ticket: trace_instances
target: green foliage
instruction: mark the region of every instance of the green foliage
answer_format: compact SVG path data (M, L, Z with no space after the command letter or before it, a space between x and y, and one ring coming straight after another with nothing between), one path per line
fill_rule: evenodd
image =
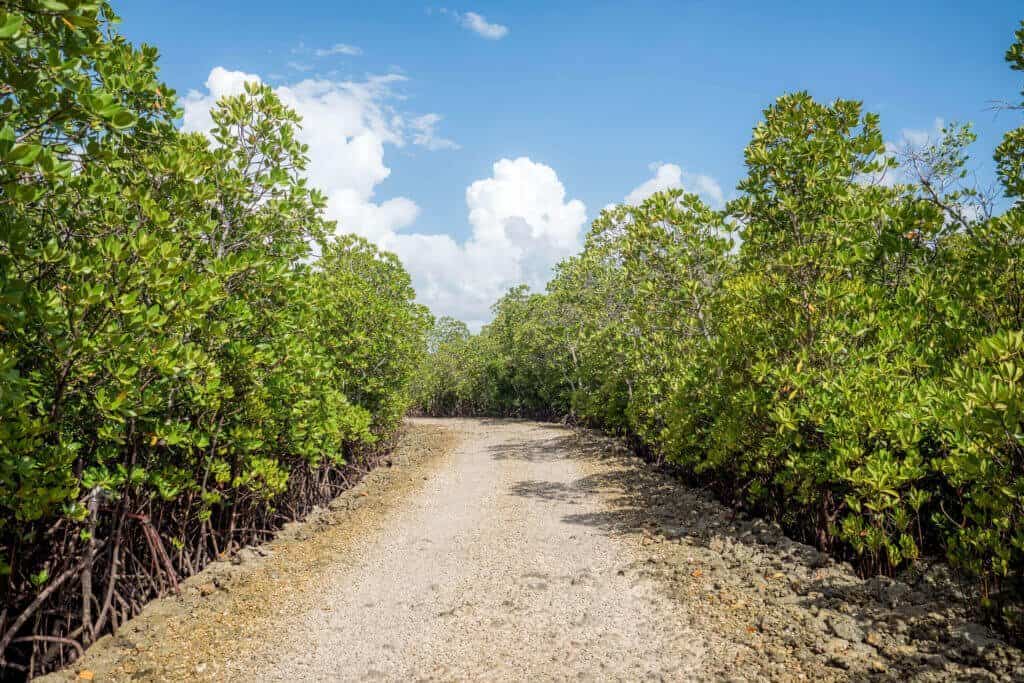
M107 29L119 20L106 2L79 0L27 0L4 4L0 11L0 116L0 179L7 201L29 201L46 192L49 185L70 174L73 163L85 159L96 160L104 154L96 145L107 137L129 134L141 137L157 134L169 115L173 115L174 94L155 79L157 51L147 46L137 49L115 34L108 38ZM19 182L36 175L35 184Z
M323 218L324 198L303 179L307 149L295 139L300 119L265 86L249 84L244 93L218 102L210 138L176 131L174 94L156 79L156 50L132 47L112 31L117 18L105 2L25 0L0 9L0 278L0 566L5 572L0 594L13 613L44 586L56 567L96 537L87 526L91 491L102 495L101 533L122 528L114 513L144 518L161 504L174 511L176 560L187 569L182 538L200 527L205 544L211 518L224 520L230 544L239 509L271 510L297 476L340 465L389 439L409 405L409 383L422 352L430 315L413 300L409 277L398 260L353 237L334 237L335 226ZM70 528L76 531L51 559L48 532ZM0 616L0 657L13 634Z
M889 571L918 557L925 547L944 549L952 563L978 578L986 599L1024 579L1024 261L1024 207L990 218L981 194L964 184L967 146L975 139L968 127L949 126L939 142L895 158L886 152L878 118L853 101L817 102L804 92L782 96L766 110L745 151L747 174L724 211L713 211L695 196L676 191L658 193L638 205L613 207L596 219L582 253L560 264L544 295L514 289L494 306L495 320L477 336L455 335L435 346L417 383L418 403L426 412L566 415L634 436L656 455L699 475L735 501L774 513L821 544L858 558L865 571ZM1006 195L1024 196L1024 127L1009 132L995 154ZM1024 24L1006 58L1014 69L1024 70ZM877 182L897 170L904 183Z
M980 576L1011 576L1019 570L1024 542L1024 380L1024 331L1003 331L983 339L953 366L945 380L934 392L938 406L935 412L949 448L934 465L963 496L963 520L951 534L951 553Z
M428 336L427 348L429 353L424 356L415 376L412 392L417 406L425 413L437 415L477 415L495 412L487 379L492 376L493 369L489 367L494 358L488 352L489 346L480 339L471 336L465 324L452 318L442 317L436 321Z

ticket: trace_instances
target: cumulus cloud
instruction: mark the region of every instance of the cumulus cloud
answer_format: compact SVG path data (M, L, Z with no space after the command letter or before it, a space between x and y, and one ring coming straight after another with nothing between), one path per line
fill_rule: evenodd
M708 175L688 172L676 164L664 163L655 163L650 167L654 172L654 176L631 191L624 200L628 204L635 205L640 203L645 199L655 193L669 189L680 188L699 195L712 207L718 209L722 208L725 203L725 195L719 183L712 177Z
M206 93L192 89L183 100L183 129L190 132L194 131L205 132L209 131L213 125L211 110L217 99L225 96L237 94L244 91L244 85L249 82L262 83L262 79L259 75L247 73L242 71L234 71L218 66L211 70L205 83Z
M527 158L502 159L493 164L490 176L474 181L466 190L465 199L471 235L461 242L446 234L422 234L409 230L420 214L419 205L407 197L376 198L377 187L392 174L384 159L387 149L415 143L431 150L455 146L434 133L441 119L437 114L409 115L396 110L392 103L399 96L394 91L406 78L393 74L357 81L306 80L274 89L282 100L304 118L299 138L309 146L309 182L323 190L328 198L327 215L339 223L339 232L354 232L399 255L411 274L420 301L428 305L437 315L450 315L464 320L477 330L490 316L490 305L510 287L523 282L540 290L549 278L553 264L579 250L587 210L581 201L569 198L554 168ZM262 80L258 75L216 67L210 73L203 91L190 91L183 100L185 130L209 131L213 124L209 111L218 98L243 92L245 82Z
M478 13L470 11L463 13L442 8L439 10L441 14L447 14L454 18L457 23L464 28L471 31L484 38L490 40L499 40L505 37L510 31L507 26L496 23L488 22L485 17Z
M587 210L581 201L567 198L565 188L552 167L525 157L502 159L493 164L491 177L474 181L466 190L466 203L472 232L470 238L460 244L449 235L392 234L381 241L384 247L398 254L410 271L420 299L438 314L451 315L465 321L475 329L488 319L491 304L512 286L522 283L540 291L550 277L552 265L579 250Z
M474 236L490 241L508 237L509 221L520 221L531 239L548 239L555 247L570 247L575 245L579 230L585 218L585 207L578 199L565 203L565 189L552 167L534 162L527 157L521 157L514 160L502 159L494 164L492 177L472 183L466 191L466 202L470 212L469 219L474 228Z
M351 45L343 43L338 43L328 48L315 49L314 54L318 57L324 57L341 55L348 56L359 56L364 53L361 48Z
M335 81L309 78L291 85L278 86L275 91L285 104L295 109L303 120L299 138L310 147L310 163L307 172L310 182L327 194L328 216L338 221L340 230L356 233L373 240L410 226L419 215L419 207L410 198L398 197L379 203L375 202L375 189L392 173L384 160L386 145L401 147L407 143L407 128L418 131L416 121L423 117L409 116L395 110L390 103L397 96L392 89L406 78L396 74L369 77L362 81ZM230 70L217 66L210 72L204 92L190 91L184 99L184 130L207 131L212 127L210 109L220 97L241 93L247 81L261 82L259 75Z

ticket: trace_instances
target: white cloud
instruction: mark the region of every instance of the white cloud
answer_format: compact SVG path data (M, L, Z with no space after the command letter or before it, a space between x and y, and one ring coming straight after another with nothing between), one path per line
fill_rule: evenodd
M409 123L413 132L412 143L433 151L445 149L459 149L459 145L452 140L437 136L435 130L437 125L441 120L441 115L433 113L413 118Z
M553 264L579 250L587 210L582 202L567 197L565 188L553 168L525 157L496 161L490 176L468 185L465 198L472 235L461 243L448 234L422 234L408 231L421 212L414 200L400 196L378 201L375 190L392 172L385 162L386 149L411 143L433 148L455 145L435 136L440 117L434 114L411 116L396 110L391 103L400 97L393 90L406 78L391 73L357 82L310 79L275 89L282 101L304 117L299 138L309 146L310 165L307 173L312 184L322 189L328 198L327 215L339 222L339 232L354 232L397 254L410 272L420 300L438 315L453 315L477 328L490 317L490 305L510 287L523 282L540 290L549 278ZM210 72L204 91L191 91L183 98L185 130L207 131L213 126L209 111L219 97L242 92L246 81L261 81L258 75L216 67Z
M935 117L932 129L902 129L899 143L895 146L891 143L886 143L887 148L907 145L918 148L923 147L936 142L940 139L945 123L943 118Z
M419 298L437 313L460 318L476 329L489 317L490 306L513 285L524 283L539 291L550 277L553 264L579 250L587 210L581 200L567 199L565 189L553 168L525 157L502 159L493 165L491 177L473 182L466 190L466 202L473 234L462 245L448 235L394 234L382 240L384 247L397 253L411 273Z
M492 177L472 183L466 191L466 201L470 212L469 219L474 228L474 236L484 241L494 241L509 237L510 222L515 222L517 231L527 230L524 236L530 239L547 240L554 246L562 248L575 246L580 228L585 220L585 207L578 199L565 203L565 189L552 167L534 162L527 157L521 157L514 160L502 159L494 164Z
M376 241L387 235L410 226L418 217L419 207L410 198L398 197L379 203L375 202L375 190L392 172L384 162L385 146L404 146L407 141L406 129L412 129L419 136L416 122L423 116L410 116L395 110L390 103L400 97L392 89L406 78L396 74L369 77L362 81L336 81L310 78L291 85L278 86L275 91L284 103L296 110L303 120L299 138L310 147L307 175L312 185L321 189L328 198L327 216L338 221L340 231L356 233ZM190 91L184 99L184 130L207 131L213 126L209 110L220 97L241 93L245 82L262 80L257 75L215 67L207 79L205 92ZM429 119L436 125L438 118Z
M466 12L458 18L463 27L470 29L482 37L492 40L498 40L504 37L508 34L509 30L506 26L500 24L488 22L483 16L474 12Z
M338 43L328 48L324 48L316 49L314 52L317 57L324 57L340 55L349 56L359 56L363 54L362 48L344 43Z
M222 97L238 94L244 91L244 85L249 82L261 83L263 79L259 75L238 71L233 71L217 66L212 69L205 83L206 93L193 90L186 95L183 101L183 128L187 131L207 131L212 128L213 123L210 111L214 103Z
M463 13L442 8L438 12L452 16L462 27L472 31L482 37L491 40L499 40L505 37L509 32L509 28L504 25L488 22L485 17L475 12L470 11Z
M679 188L697 194L712 207L718 209L722 208L725 203L724 193L719 183L711 176L686 171L676 164L662 163L654 163L651 167L654 172L654 176L637 187L626 196L625 203L634 205L638 204L651 195L668 189Z
M939 141L945 124L944 118L936 117L931 129L923 129L907 128L901 129L899 137L895 140L885 140L884 149L880 156L880 161L896 160L900 164L894 168L886 168L870 173L859 174L855 180L861 184L888 187L892 187L898 184L914 182L916 178L914 174L905 164L908 153L920 150Z
M327 209L328 215L339 222L339 232L355 232L374 242L380 242L394 233L413 224L420 214L420 207L413 201L404 197L396 197L377 204L366 200L366 196L351 188L342 188L329 193Z

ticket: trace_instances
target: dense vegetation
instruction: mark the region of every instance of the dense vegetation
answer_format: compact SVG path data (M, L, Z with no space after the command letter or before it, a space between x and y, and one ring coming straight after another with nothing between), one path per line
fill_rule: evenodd
M407 409L409 380L422 352L430 315L414 302L409 277L395 258L354 237L334 237L335 226L323 219L324 198L303 181L307 150L295 139L300 121L266 86L249 85L244 94L218 102L211 137L177 131L175 94L157 79L157 51L127 43L113 31L117 18L105 2L86 0L23 0L0 3L0 673L38 673L65 663L103 631L124 621L153 595L176 587L179 579L322 502L363 468L388 441Z
M475 336L451 320L439 321L417 390L421 409L430 414L565 415L634 436L653 454L698 476L737 503L769 510L822 545L857 558L866 571L892 571L930 548L942 548L954 565L976 580L983 603L1011 622L1024 570L1024 126L1008 133L994 155L1008 210L991 216L992 200L968 186L966 146L973 140L969 127L949 126L936 144L895 154L884 145L878 118L855 101L817 102L804 92L782 96L765 111L745 152L746 174L724 211L713 211L695 195L669 190L639 204L608 209L594 223L582 253L561 263L543 295L516 288L494 306L494 321ZM1013 69L1024 72L1024 24L1006 57Z
M322 502L368 466L393 435L413 396L427 414L568 416L632 436L654 455L698 476L737 503L771 511L827 548L856 556L866 571L891 571L935 547L976 581L983 603L1015 629L1024 580L1024 126L1008 133L994 155L1007 209L993 216L990 199L966 184L970 128L951 125L937 144L893 155L884 145L878 119L853 101L818 103L805 93L787 94L766 110L745 153L747 175L724 210L713 210L694 195L672 190L601 213L581 254L560 264L544 295L516 288L495 305L495 320L476 336L450 318L431 324L398 260L324 220L324 198L303 180L307 150L295 137L301 121L267 87L253 84L218 103L210 136L180 133L175 94L158 80L156 50L131 45L115 33L116 14L101 0L0 0L0 675L38 673L61 665L184 577ZM1024 73L1024 24L1006 59Z

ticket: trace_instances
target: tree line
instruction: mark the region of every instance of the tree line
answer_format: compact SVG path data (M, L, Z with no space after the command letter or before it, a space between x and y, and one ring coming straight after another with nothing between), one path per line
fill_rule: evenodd
M409 276L396 258L353 236L336 237L336 226L324 218L325 198L303 179L308 150L296 138L301 121L267 86L254 84L216 104L210 135L181 133L175 93L159 80L156 49L132 45L115 32L118 18L107 2L91 0L0 0L0 672L4 678L38 674L70 662L95 638L129 619L150 597L176 589L180 580L325 501L363 472L389 443L410 403L409 387L432 316L415 302Z
M1008 132L994 154L1003 199L982 193L970 182L968 148L974 137L969 126L949 125L933 143L894 150L885 144L878 117L851 99L822 103L801 91L781 97L765 110L744 153L746 174L723 210L713 210L695 195L671 189L637 204L606 209L593 224L581 253L560 263L544 294L516 287L494 305L494 320L475 336L456 320L438 320L416 388L417 404L426 414L564 416L631 436L654 457L674 464L735 503L771 513L820 547L850 556L867 572L892 572L928 552L940 552L976 586L981 605L1010 629L1024 630L1020 611L1024 565L1024 126ZM1012 70L1024 71L1024 22L1005 56Z

